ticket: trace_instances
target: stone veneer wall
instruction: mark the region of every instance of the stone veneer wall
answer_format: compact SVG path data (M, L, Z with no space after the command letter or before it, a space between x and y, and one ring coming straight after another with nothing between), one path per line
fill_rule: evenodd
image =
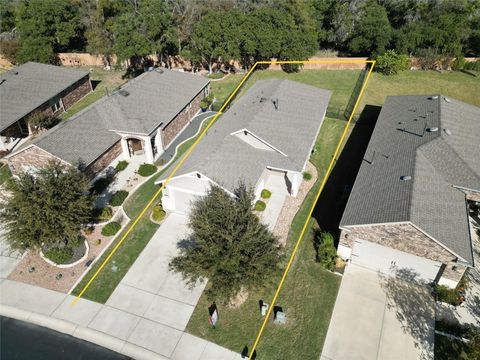
M339 243L344 246L352 248L354 240L357 238L388 247L401 251L442 263L447 265L442 276L458 283L467 267L457 264L455 255L454 255L424 234L409 223L403 223L401 224L392 224L365 226L349 227L349 231L342 230L341 233Z
M187 124L193 116L200 108L200 103L204 96L204 89L191 101L191 106L189 110L187 105L161 132L163 146L165 149L178 134Z
M92 91L91 83L90 82L89 75L85 76L85 77L74 84L67 89L63 91L60 95L65 111L69 108L83 97Z
M116 158L122 154L122 148L121 143L122 142L118 141L97 159L84 170L87 176L92 178L94 177L103 170Z
M61 161L64 165L71 166L66 162L62 161L58 158L46 151L40 148L35 145L14 155L8 159L8 163L11 171L13 175L18 175L25 170L23 166L27 166L38 169L43 168L48 165L49 162L54 161Z

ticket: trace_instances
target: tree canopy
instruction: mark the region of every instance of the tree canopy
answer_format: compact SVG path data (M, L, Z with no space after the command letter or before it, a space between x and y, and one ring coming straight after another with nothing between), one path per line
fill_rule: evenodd
M2 17L2 31L12 31L16 26L20 49L17 60L21 62L32 60L43 62L53 62L57 51L86 51L107 56L114 53L122 60L130 59L142 64L147 55L157 54L160 62L168 66L172 56L182 54L196 63L212 68L214 64L225 64L238 59L248 68L254 61L273 58L286 59L303 59L312 55L319 49L333 49L345 54L368 56L394 50L400 54L414 55L422 49L432 49L442 56L480 56L480 0L432 1L413 0L397 1L363 0L143 0L128 1L108 0L20 0L16 1L0 0L0 13Z
M210 285L206 292L210 299L227 302L241 290L264 285L278 269L278 264L281 258L280 246L276 238L253 212L253 192L241 183L234 192L236 196L232 196L218 186L213 185L206 195L196 200L192 205L189 221L191 235L187 238L180 241L181 253L171 261L170 266L172 270L182 273L185 278L193 285L199 279L208 278Z
M17 181L8 182L7 187L11 194L6 203L0 205L0 219L5 231L5 238L13 249L23 250L32 248L36 249L49 246L68 245L77 241L79 237L81 226L90 219L92 206L92 199L89 193L90 186L87 178L80 171L71 167L67 168L58 162L52 162L46 167L38 171L34 174L26 172L21 173Z

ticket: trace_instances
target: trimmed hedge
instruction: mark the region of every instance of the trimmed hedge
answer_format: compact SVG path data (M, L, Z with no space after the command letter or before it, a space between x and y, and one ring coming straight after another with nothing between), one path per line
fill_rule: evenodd
M255 211L264 211L266 207L266 206L265 202L264 202L260 200L258 200L255 204L255 208L254 206Z
M261 198L266 199L270 198L272 194L268 189L263 189L261 192Z
M45 257L52 261L56 264L63 264L70 260L72 257L74 253L72 248L68 247L63 247L65 248L52 248L47 251L44 253Z
M110 205L115 207L116 206L120 206L124 202L130 192L123 190L119 190L113 194L109 202Z
M162 221L165 217L166 213L163 209L161 205L157 205L153 207L152 214L152 219L157 222L158 222Z
M122 171L126 169L129 163L127 162L129 161L123 160L119 162L116 166L116 170L118 171Z
M157 171L157 167L155 165L151 164L141 164L138 170L138 174L143 177L146 177L152 175Z
M98 217L98 219L103 220L108 220L112 218L113 214L112 208L108 206L104 208L103 208L100 213Z
M93 193L100 194L104 191L105 191L111 182L112 179L108 177L102 177L95 181L95 182L92 186L91 192Z
M312 179L312 174L310 172L306 171L304 172L303 173L303 179L308 181Z
M121 228L121 227L120 223L116 222L111 222L106 225L103 228L101 232L102 235L107 236L112 236L116 234Z

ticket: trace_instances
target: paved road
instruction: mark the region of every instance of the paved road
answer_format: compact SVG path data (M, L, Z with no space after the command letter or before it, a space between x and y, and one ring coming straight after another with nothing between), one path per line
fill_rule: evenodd
M63 359L76 360L86 359L93 360L127 360L131 358L114 352L89 342L83 341L71 336L47 329L36 325L0 316L0 332L1 336L0 349L0 358L7 360L65 360Z

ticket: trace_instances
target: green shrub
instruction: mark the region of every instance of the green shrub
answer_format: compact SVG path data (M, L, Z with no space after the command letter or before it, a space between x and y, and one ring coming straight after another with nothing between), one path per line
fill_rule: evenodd
M62 248L52 248L48 250L44 253L45 257L52 261L56 264L63 264L70 260L72 258L73 254L74 253L72 248L70 247L66 247Z
M109 202L110 205L115 207L116 206L120 206L128 196L129 192L124 190L119 190L113 194Z
M466 61L463 69L467 70L480 71L480 60L478 60L474 62L473 61L467 62Z
M165 217L166 213L165 211L160 204L158 204L154 206L152 212L152 219L157 222L158 222L162 221Z
M105 191L111 182L112 179L109 177L102 177L95 181L96 182L92 185L92 189L91 192L96 194L100 194L104 191Z
M451 289L447 287L444 285L436 285L435 288L435 292L437 297L437 301L439 301L447 303L455 306L460 305L460 298L459 293L457 289Z
M264 202L260 200L258 200L255 204L255 208L254 206L255 211L264 211L266 207L266 206L265 202Z
M203 109L207 109L211 104L212 103L214 98L213 93L208 94L206 97L202 99L200 103L200 107Z
M457 57L452 64L451 68L453 69L451 70L458 71L463 70L465 66L465 58L461 55Z
M331 271L335 270L337 255L333 237L330 233L326 232L322 232L318 227L314 232L314 236L313 240L314 246L316 253L316 261L320 263L324 268Z
M127 162L129 161L123 160L119 162L116 166L116 170L118 171L122 171L126 169L129 163Z
M116 234L120 229L121 227L120 223L116 222L110 222L104 226L101 232L102 235L107 236L112 236Z
M104 208L103 208L98 216L98 219L101 220L108 220L112 218L113 214L112 208L108 206Z
M375 65L376 70L380 72L385 75L394 75L401 71L408 69L409 65L409 60L408 55L398 54L393 50L387 50L386 52L380 55L376 56L376 67Z
M138 170L138 174L143 177L145 177L149 176L153 174L157 171L157 167L155 165L151 164L141 164Z
M303 173L303 179L308 181L312 179L312 174L310 172L306 171L304 172Z
M270 198L272 194L268 189L263 189L261 192L261 198L266 199Z

